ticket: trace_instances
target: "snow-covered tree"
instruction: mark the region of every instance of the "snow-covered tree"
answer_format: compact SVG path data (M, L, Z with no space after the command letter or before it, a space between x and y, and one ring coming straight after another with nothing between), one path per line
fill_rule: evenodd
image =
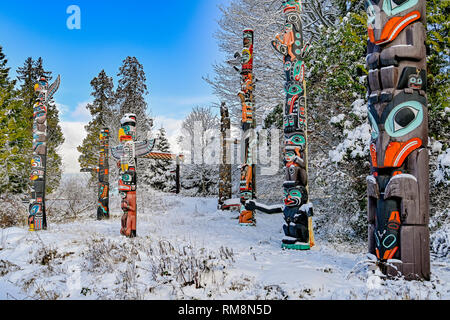
M219 163L220 145L219 118L213 113L211 108L205 107L195 107L183 122L182 127L183 136L178 137L178 141L186 157L185 165L183 165L182 176L181 180L182 188L186 190L188 194L196 196L218 194Z
M146 139L153 126L153 121L149 114L147 104L144 97L148 94L147 81L143 66L136 57L132 57L128 56L123 62L117 75L119 78L118 85L115 96L121 117L122 116L127 113L134 113L137 117L137 139Z
M166 192L170 192L175 186L175 181L174 176L171 172L174 168L174 161L170 160L146 160L149 168L145 173L143 173L140 179L144 184L149 185L154 189ZM156 141L155 150L163 152L171 153L170 144L167 138L165 129L162 126L158 131L156 137Z

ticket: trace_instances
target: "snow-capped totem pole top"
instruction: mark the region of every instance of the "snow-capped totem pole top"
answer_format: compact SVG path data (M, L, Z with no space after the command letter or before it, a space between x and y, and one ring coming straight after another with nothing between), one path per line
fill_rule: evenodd
M119 131L119 140L122 141L130 141L135 139L136 137L136 115L131 113L127 113L122 117L121 122L121 127Z

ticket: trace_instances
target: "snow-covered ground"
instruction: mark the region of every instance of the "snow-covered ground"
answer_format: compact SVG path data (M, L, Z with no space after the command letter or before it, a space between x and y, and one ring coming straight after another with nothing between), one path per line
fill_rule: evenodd
M279 248L282 235L282 215L257 214L257 227L243 227L238 225L237 212L224 212L216 210L216 199L204 198L187 198L151 193L139 204L137 239L128 239L119 235L120 213L116 203L110 221L96 221L92 218L84 218L72 223L60 224L50 223L47 231L30 233L24 228L0 229L0 299L237 299L450 299L450 265L448 259L432 258L432 278L429 282L397 280L388 280L372 272L366 256L364 244L357 248L338 244L325 243L316 235L317 246L309 251L286 251Z

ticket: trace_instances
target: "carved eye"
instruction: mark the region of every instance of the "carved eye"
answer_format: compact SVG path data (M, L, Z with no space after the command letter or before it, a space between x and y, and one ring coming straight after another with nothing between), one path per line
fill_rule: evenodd
M416 82L416 78L412 77L411 79L410 77L410 82L413 84L417 83Z
M391 0L391 5L392 9L393 9L398 6L401 5L406 2L410 0Z
M416 101L409 101L399 105L392 110L388 116L385 123L385 128L387 133L392 137L400 137L405 135L411 132L420 126L423 121L424 115L423 106L420 102Z
M301 192L298 190L292 190L291 192L290 190L290 195L293 197L301 197Z
M297 134L289 138L290 142L295 145L301 145L305 143L305 138L301 135Z
M395 115L394 120L394 132L395 132L402 129L406 127L412 122L413 122L419 112L419 111L413 108L405 107L397 112Z

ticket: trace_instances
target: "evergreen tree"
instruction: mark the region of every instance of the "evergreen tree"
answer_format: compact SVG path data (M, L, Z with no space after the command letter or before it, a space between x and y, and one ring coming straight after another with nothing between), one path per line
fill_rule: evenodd
M427 44L430 52L429 52L427 61L428 77L427 93L429 117L429 132L431 137L441 140L446 148L450 147L450 123L449 119L450 107L449 97L450 93L450 69L449 65L450 57L450 39L449 35L450 25L450 2L442 0L429 0L427 3Z
M136 57L128 57L123 61L123 65L121 66L117 75L119 78L118 87L115 95L120 112L120 117L127 113L134 113L137 117L137 139L143 139L147 138L147 133L150 132L153 126L153 122L147 110L147 104L145 100L145 97L148 93L146 82L146 76L142 64L140 64Z
M8 61L6 58L5 54L3 53L3 49L1 45L0 48L0 87L6 89L11 90L11 87L14 87L15 83L15 81L11 81L9 78L9 73L10 69L7 65Z
M0 172L3 178L0 184L0 189L3 192L10 192L16 194L26 193L29 180L29 158L27 157L30 153L32 142L32 138L29 133L27 119L29 115L25 111L24 104L18 93L14 88L15 82L9 79L9 73L10 69L7 65L7 60L0 46Z
M148 160L150 161L149 165L150 169L146 173L142 175L142 182L148 185L157 190L166 192L170 192L174 187L174 175L170 172L173 168L174 161L170 160ZM156 136L156 140L155 150L162 152L170 153L170 144L167 138L165 129L162 126L158 131Z
M92 116L92 120L85 127L87 134L81 145L76 148L81 153L78 160L81 168L94 168L98 166L99 156L99 140L100 130L106 127L111 129L109 120L111 119L113 111L112 106L114 102L114 88L113 79L107 75L103 69L90 83L93 90L90 96L94 97L94 101L86 106ZM91 173L94 179L98 175L94 172ZM115 123L116 127L119 124Z

